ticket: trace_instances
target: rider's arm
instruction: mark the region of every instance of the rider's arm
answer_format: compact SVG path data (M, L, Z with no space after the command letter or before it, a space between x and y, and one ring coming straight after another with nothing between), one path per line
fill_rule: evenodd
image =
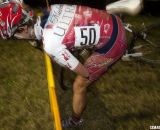
M56 43L51 43L53 44L45 44L44 49L47 53L48 54L49 54L51 58L59 64L59 65L67 67L71 70L84 77L87 77L88 79L89 74L87 70L84 66L84 65L81 64L76 57L73 56L67 48L66 50L66 46L62 44L56 45Z

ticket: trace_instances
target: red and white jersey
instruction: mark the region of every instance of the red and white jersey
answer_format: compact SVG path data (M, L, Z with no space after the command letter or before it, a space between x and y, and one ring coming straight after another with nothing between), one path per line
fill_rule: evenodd
M81 48L90 47L94 46L94 48L98 49L103 47L111 37L111 36L113 29L113 24L111 15L104 11L87 7L83 6L69 5L62 4L58 4L56 5L52 5L51 7L51 11L47 22L43 31L43 36L44 50L56 61L60 64L64 66L66 66L72 70L78 65L79 61L71 54L69 50L75 48Z

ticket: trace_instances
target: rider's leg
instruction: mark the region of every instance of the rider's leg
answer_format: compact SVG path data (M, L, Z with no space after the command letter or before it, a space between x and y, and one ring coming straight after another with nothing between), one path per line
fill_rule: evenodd
M106 51L101 52L101 50L97 50L90 55L85 62L84 65L87 69L89 73L89 80L81 76L77 76L73 85L73 116L62 122L63 127L67 128L69 127L76 126L81 124L81 117L83 113L86 106L87 88L90 84L91 83L96 80L100 77L107 71L108 67L112 65L114 63L119 59L120 59L123 54L125 53L126 49L126 41L125 32L123 27L119 19L118 20L118 33L119 35L117 36L115 41L111 47L110 50L105 52ZM107 45L108 44L104 45L105 49L103 50L105 50Z
M81 116L86 106L86 102L87 90L88 85L89 87L90 82L89 80L79 75L78 75L75 80L73 86L73 116L80 119Z
M63 120L62 123L63 128L69 128L74 126L78 126L83 124L83 118L82 120L81 116L86 106L86 102L87 90L88 85L89 87L90 82L89 80L79 75L78 75L75 80L73 86L73 112L72 116Z
M73 115L76 117L80 118L86 106L87 87L88 87L90 83L96 80L100 77L107 71L108 67L112 65L114 63L119 59L120 59L123 54L125 53L126 47L126 37L124 28L119 18L117 16L116 18L117 22L118 34L113 44L110 49L110 51L102 51L97 50L90 55L86 60L84 65L88 71L89 73L89 80L81 76L77 76L73 85ZM107 44L103 46L106 48ZM103 50L105 50L104 48Z

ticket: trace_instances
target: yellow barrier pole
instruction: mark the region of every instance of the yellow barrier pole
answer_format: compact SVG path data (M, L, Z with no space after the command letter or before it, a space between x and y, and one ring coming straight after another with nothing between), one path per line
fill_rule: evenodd
M44 55L45 55L46 68L47 74L48 85L49 93L50 101L51 109L53 116L53 118L55 122L55 126L56 130L62 130L61 122L60 118L59 109L58 105L57 100L55 89L55 85L53 72L52 67L51 61L49 56L45 53Z

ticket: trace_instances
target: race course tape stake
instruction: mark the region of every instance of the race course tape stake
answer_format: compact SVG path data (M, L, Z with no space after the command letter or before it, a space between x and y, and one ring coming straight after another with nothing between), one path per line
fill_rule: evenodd
M60 117L58 104L55 90L55 84L53 72L51 61L50 57L45 53L44 56L45 54L46 69L47 74L48 86L50 100L51 112L52 112L55 125L56 130L62 130L61 121Z

